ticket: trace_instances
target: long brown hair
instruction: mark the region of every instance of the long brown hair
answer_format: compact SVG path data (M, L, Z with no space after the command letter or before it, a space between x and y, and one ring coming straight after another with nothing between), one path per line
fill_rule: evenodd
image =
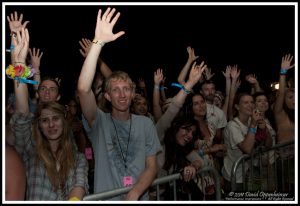
M38 158L40 162L38 163L43 163L46 169L49 179L53 186L55 191L56 190L64 187L70 173L75 166L75 146L71 139L71 128L66 118L65 107L56 102L46 102L39 104L36 114L37 119L33 125L33 137L36 143L36 151ZM48 109L59 115L62 119L63 125L63 131L59 141L59 145L55 154L51 150L49 142L45 136L42 132L40 128L38 120L43 109ZM60 167L57 170L57 164Z

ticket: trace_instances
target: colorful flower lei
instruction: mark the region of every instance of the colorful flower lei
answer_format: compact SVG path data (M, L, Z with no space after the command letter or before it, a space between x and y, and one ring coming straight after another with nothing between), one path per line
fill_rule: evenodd
M31 78L36 72L36 71L32 66L31 64L27 66L26 65L22 66L23 65L12 66L14 65L9 65L6 69L6 74L8 77L9 78L20 81L21 82L25 83L38 84L38 82L36 81L28 80L28 78Z

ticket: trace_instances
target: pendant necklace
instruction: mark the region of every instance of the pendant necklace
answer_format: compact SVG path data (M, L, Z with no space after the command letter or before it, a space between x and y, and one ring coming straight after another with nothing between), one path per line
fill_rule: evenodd
M127 158L128 146L130 141L131 131L132 119L130 114L130 123L128 135L128 139L126 148L125 155L123 152L120 142L118 135L117 129L113 119L112 116L113 115L110 115L112 122L114 126L115 132L117 139L119 147L121 152L121 156L124 163L125 169L127 169Z

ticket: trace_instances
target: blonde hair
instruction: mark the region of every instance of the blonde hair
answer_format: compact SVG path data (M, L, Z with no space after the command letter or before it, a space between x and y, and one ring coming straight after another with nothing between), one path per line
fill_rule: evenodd
M57 190L64 187L70 173L74 169L75 165L76 153L76 149L74 144L71 139L71 128L66 118L65 107L56 102L44 102L38 105L36 116L38 120L34 122L32 130L33 130L33 137L36 142L36 153L40 162L38 163L43 163L45 167L50 181L55 190ZM42 132L40 128L38 119L43 109L48 109L59 115L62 119L63 125L63 131L59 140L59 145L55 154L54 155L52 151L49 142L45 136ZM60 167L57 170L57 164Z
M104 89L106 93L107 92L110 91L111 87L110 83L111 81L112 80L116 80L128 82L130 85L130 87L134 93L135 91L136 86L135 84L131 79L127 73L122 71L114 71L108 78L107 77L105 81L105 85Z

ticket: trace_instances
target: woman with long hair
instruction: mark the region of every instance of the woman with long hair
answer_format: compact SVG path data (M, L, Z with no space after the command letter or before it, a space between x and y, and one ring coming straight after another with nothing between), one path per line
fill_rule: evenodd
M65 107L56 102L42 102L37 106L36 116L29 112L28 97L27 79L21 76L20 78L14 78L14 87L16 98L16 111L12 118L12 126L15 138L15 148L22 158L25 165L27 181L26 190L26 200L81 200L88 190L88 178L87 180L88 165L84 155L77 151L75 144L72 140L72 131L66 117ZM12 43L15 49L11 52L12 66L14 70L27 68L25 61L28 52L29 40L29 31L22 27L21 31L17 31L16 35L12 35Z

